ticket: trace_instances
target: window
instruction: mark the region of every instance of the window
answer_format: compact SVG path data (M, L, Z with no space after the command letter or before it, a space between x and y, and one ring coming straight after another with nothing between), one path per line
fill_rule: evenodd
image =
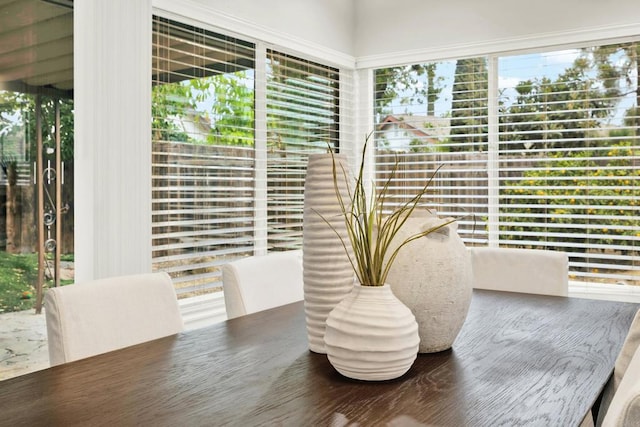
M0 67L0 252L3 279L0 285L0 313L23 310L34 307L38 314L42 308L42 296L45 288L73 282L74 271L74 104L73 100L74 78L73 7L67 2L0 2L0 13L2 17Z
M152 170L153 190L152 225L154 269L168 272L172 276L178 292L182 296L213 289L219 286L219 266L227 256L251 252L253 235L254 103L255 48L253 44L161 18L153 18L153 75L152 106L153 112L152 139L153 149Z
M559 250L570 254L570 280L587 282L639 284L638 245L640 241L640 214L638 207L640 192L640 121L638 106L638 42L506 56L471 58L376 70L375 103L377 160L377 179L384 179L396 155L400 163L400 174L394 187L399 201L439 166L443 166L436 175L433 198L428 204L441 214L460 216L460 233L467 244L484 245L494 243L503 246Z
M499 146L500 194L499 233L500 243L547 248L569 252L572 280L614 283L638 284L638 244L640 240L640 213L638 206L640 191L640 158L637 91L638 44L630 43L499 58ZM534 67L538 70L534 75L530 70Z
M254 43L155 16L153 34L153 137L153 268L171 273L179 295L186 296L218 289L221 284L220 265L238 257L301 247L304 179L308 154L338 144L339 73L336 69L259 46Z
M377 70L375 74L376 178L379 187L387 180L397 161L396 178L390 188L389 207L408 201L435 172L430 199L426 201L426 206L441 216L452 216L460 218L458 231L466 242L481 242L487 240L488 202L487 163L488 89L486 58L472 58L459 61L448 61Z
M268 244L270 248L289 249L300 247L302 232L303 195L307 158L309 153L326 151L329 146L338 148L338 103L339 99L338 70L312 62L274 51L267 50L267 99L268 165L267 170L268 204Z

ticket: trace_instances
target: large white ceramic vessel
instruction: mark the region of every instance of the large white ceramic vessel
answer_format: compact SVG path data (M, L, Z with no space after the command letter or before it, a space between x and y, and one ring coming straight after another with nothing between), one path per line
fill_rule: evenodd
M457 232L457 223L453 222L437 231L407 244L401 249L390 270L387 280L396 296L413 311L419 326L420 336L420 353L428 353L442 351L451 347L466 318L472 295L472 271L469 253ZM441 219L434 215L425 213L411 215L394 240L400 242L410 236L432 227L446 223L449 219Z

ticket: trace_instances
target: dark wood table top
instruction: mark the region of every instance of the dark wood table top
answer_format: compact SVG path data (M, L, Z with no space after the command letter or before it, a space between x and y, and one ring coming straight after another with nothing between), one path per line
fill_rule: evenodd
M308 352L302 303L296 303L229 321L0 382L0 425L14 426L131 425L154 426L414 426L427 425L450 426L577 426L605 385L638 305L625 303L474 290L469 316L451 351L419 356L407 374L394 381L367 383L344 378L333 369L325 356Z

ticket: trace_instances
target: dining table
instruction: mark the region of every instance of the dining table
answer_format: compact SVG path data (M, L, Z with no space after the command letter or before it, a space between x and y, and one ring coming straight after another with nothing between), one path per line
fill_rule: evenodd
M634 303L480 290L474 290L466 320L451 349L436 353L419 354L409 371L398 379L383 381L359 381L342 376L333 368L326 354L312 353L308 348L303 301L297 302L46 369L0 382L0 425L5 426L395 426L578 426L596 403L613 370L614 364L639 305Z

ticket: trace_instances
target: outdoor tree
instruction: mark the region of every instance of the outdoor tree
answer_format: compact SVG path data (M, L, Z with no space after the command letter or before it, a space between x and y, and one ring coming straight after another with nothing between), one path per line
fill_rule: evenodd
M607 118L618 99L593 83L589 73L592 69L589 59L580 57L554 80L547 77L531 80L520 81L515 88L517 95L512 104L503 108L500 117L500 140L509 143L509 149L543 149L581 147L585 139L594 133L600 126L601 120Z
M339 75L337 69L321 66L270 50L268 54L267 87L267 117L268 145L270 153L274 153L278 156L283 156L286 148L303 145L316 147L322 150L326 149L328 143L338 143L338 111L332 107L339 96Z
M0 150L0 157L11 157L17 160L30 161L34 159L36 139L36 124L35 115L36 95L6 91L0 91L0 136L2 143ZM60 129L62 158L66 161L73 161L73 99L63 99L41 96L40 100L41 104L42 136L44 145L53 145L55 140L55 104L58 103L60 108L61 124ZM8 130L3 133L3 128Z
M444 77L437 74L438 62L422 64L416 64L408 66L402 66L376 70L374 74L375 78L375 112L380 122L384 116L397 113L399 107L405 106L405 110L402 114L408 113L427 117L424 123L424 128L434 127L429 118L435 117L435 107L444 88ZM413 138L409 143L411 151L416 152L430 151L433 149L426 146L424 142ZM377 137L376 145L380 148L388 147L389 143L384 132ZM424 113L421 112L419 106L424 106Z
M204 79L199 79L192 82L192 94L195 98L196 110L203 112L194 119L202 122L209 130L206 140L209 145L222 145L253 146L254 108L254 95L253 80L250 75L251 71L239 71L232 73L220 74Z
M456 64L452 93L450 142L455 145L449 146L449 151L455 152L460 151L486 151L488 135L488 75L486 57L459 59Z
M18 253L18 234L16 231L16 217L20 208L17 187L19 150L18 141L24 141L24 133L22 124L19 120L21 109L16 96L11 92L0 91L0 164L2 171L7 182L6 191L6 208L5 233L6 237L5 250L9 253Z
M375 111L379 117L393 112L388 108L395 102L409 106L426 104L425 110L426 116L433 116L435 112L435 104L438 100L443 89L443 78L437 75L438 62L423 64L416 64L375 70Z
M443 88L442 85L443 77L436 77L436 71L438 63L430 63L424 65L424 69L426 74L427 80L426 92L427 108L427 116L435 116L435 104L438 100Z
M516 150L531 149L530 158L534 165L525 172L522 177L501 190L501 232L504 239L514 241L541 240L571 245L574 252L584 251L587 246L595 247L616 244L623 245L636 237L638 225L635 203L640 193L634 184L640 176L633 164L639 154L632 143L633 132L624 127L605 130L601 126L609 120L622 95L618 85L620 74L611 64L595 61L590 51L584 51L571 65L554 79L545 77L521 82L515 87L517 96L511 105L501 105L500 126L500 139L503 147ZM626 112L626 125L634 126L635 115L632 109ZM598 66L598 79L594 81L594 68ZM591 141L584 149L585 141Z
M154 86L152 92L152 123L153 141L167 141L197 144L222 145L253 145L253 122L254 118L253 105L254 99L252 81L246 70L233 73L217 74L207 77L190 79L172 83L159 83Z
M162 83L154 85L152 91L152 139L154 142L163 141L188 141L189 137L178 124L178 118L184 116L189 109L196 106L190 96L190 86L181 82L175 83Z
M639 136L640 128L640 117L637 110L640 105L640 42L625 43L595 47L596 48L586 49L586 52L591 52L598 70L598 76L607 90L609 97L615 97L620 98L630 95L634 95L635 99L635 114L629 114L628 119L630 122L630 126L634 127L636 136Z

